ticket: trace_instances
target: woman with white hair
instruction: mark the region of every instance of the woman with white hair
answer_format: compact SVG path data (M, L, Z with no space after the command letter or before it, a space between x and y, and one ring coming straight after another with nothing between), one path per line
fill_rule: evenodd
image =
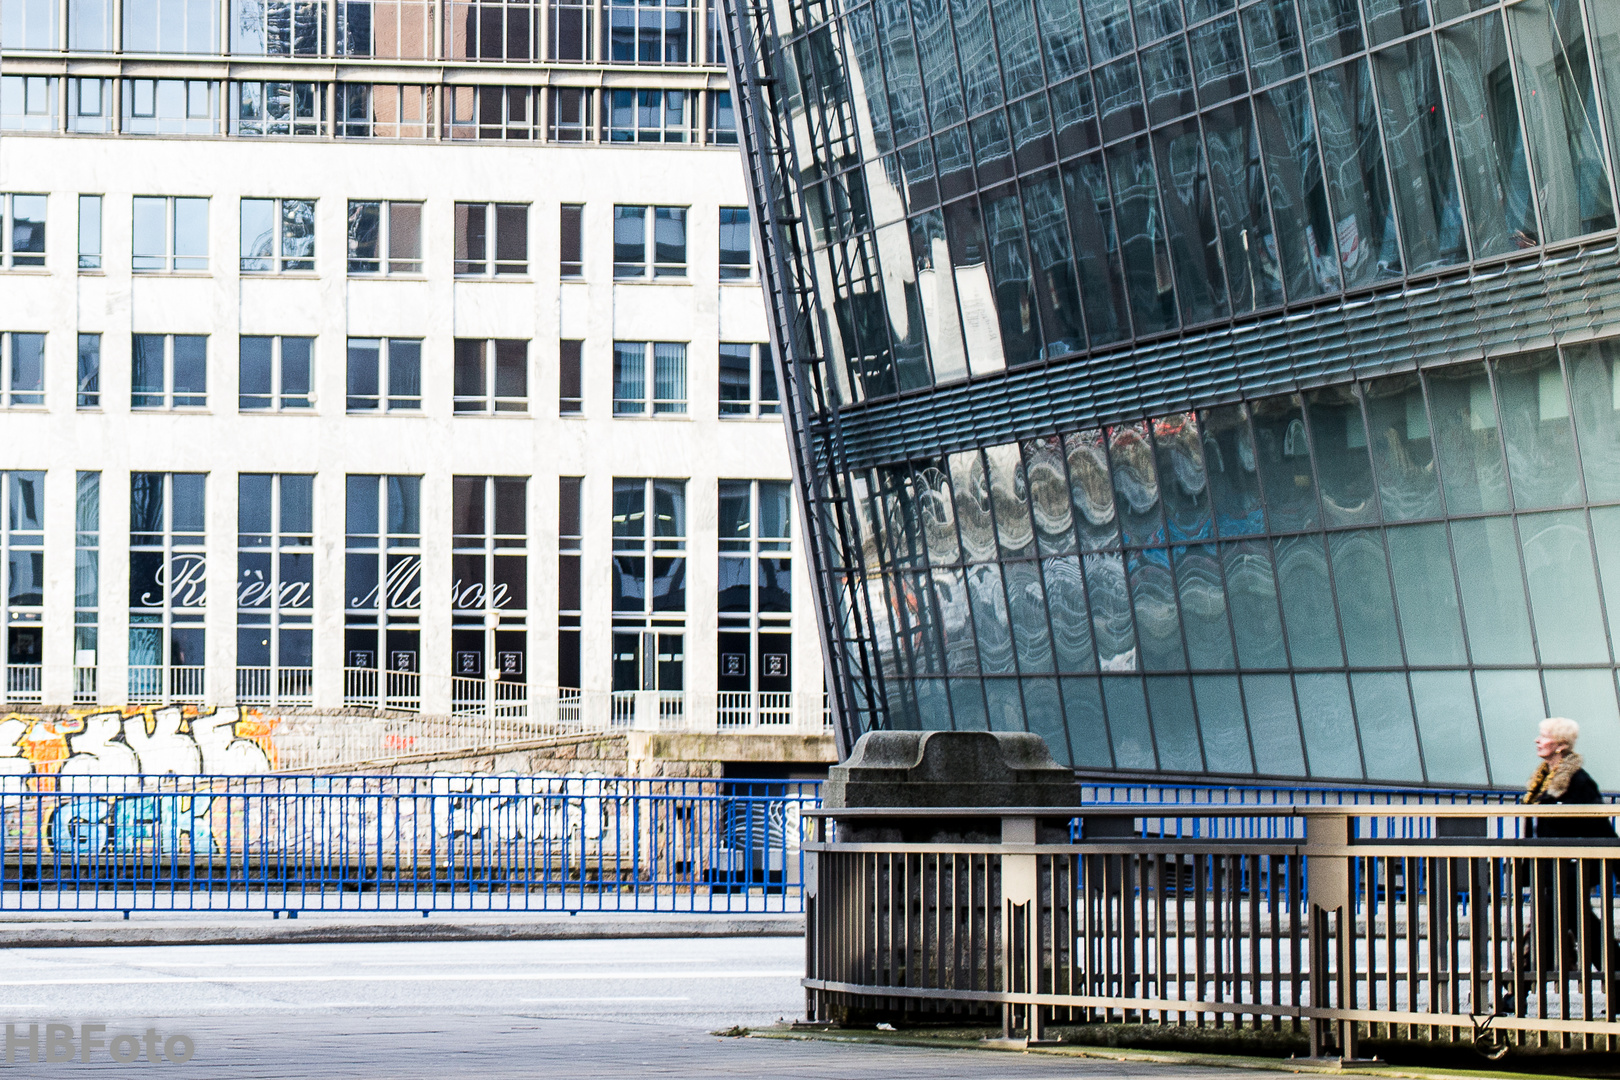
M1602 970L1606 955L1610 970L1620 971L1620 945L1605 935L1602 922L1590 906L1590 892L1603 878L1599 860L1549 859L1520 860L1518 872L1535 897L1531 918L1520 941L1516 979L1505 985L1498 1007L1502 1014L1517 1014L1528 991L1591 967ZM1542 719L1535 745L1541 762L1528 783L1523 803L1541 805L1590 805L1604 802L1599 786L1584 767L1584 760L1574 749L1579 733L1578 723L1565 717ZM1526 822L1526 836L1546 840L1615 839L1616 832L1607 816L1535 818Z
M1562 806L1584 806L1604 802L1604 795L1586 768L1586 760L1575 752L1575 739L1581 737L1581 725L1562 716L1551 716L1541 722L1541 732L1536 738L1536 756L1542 760L1524 790L1525 803L1550 803ZM1530 834L1538 839L1615 839L1614 827L1607 818L1537 818L1529 824Z
M1584 759L1574 749L1579 733L1579 724L1568 718L1548 718L1541 721L1535 745L1541 763L1530 779L1523 801L1527 804L1585 805L1603 803L1603 797L1598 785L1584 767ZM1553 817L1534 819L1530 824L1530 835L1539 838L1616 838L1615 830L1606 818Z

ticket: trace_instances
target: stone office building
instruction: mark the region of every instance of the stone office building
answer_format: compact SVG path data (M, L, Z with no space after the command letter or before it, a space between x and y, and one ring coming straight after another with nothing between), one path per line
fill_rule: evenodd
M822 729L821 648L807 606L781 418L715 11L680 2L385 0L0 0L0 597L7 665L0 701L4 710L149 703L410 710L591 725Z

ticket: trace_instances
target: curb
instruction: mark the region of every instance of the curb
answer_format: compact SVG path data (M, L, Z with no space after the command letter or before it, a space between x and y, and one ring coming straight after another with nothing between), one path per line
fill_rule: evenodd
M1129 1063L1192 1066L1304 1074L1375 1076L1403 1080L1484 1080L1577 1080L1551 1072L1517 1072L1391 1065L1383 1062L1347 1065L1322 1059L1273 1058L1180 1051L1159 1051L1083 1045L1027 1046L1020 1040L985 1040L906 1034L893 1035L856 1029L829 1029L824 1031L775 1027L747 1030L741 1037L797 1041L835 1042L988 1052L1023 1053ZM719 1036L737 1037L730 1032L713 1032Z
M123 921L70 923L52 922L29 926L0 918L0 948L43 948L247 944L295 944L561 940L656 938L677 939L719 937L803 937L803 917L742 918L676 915L662 918L609 918L573 917L521 920L461 921L428 918L374 922L345 922L322 925L319 919L266 919L262 922L192 924L173 922L150 924Z

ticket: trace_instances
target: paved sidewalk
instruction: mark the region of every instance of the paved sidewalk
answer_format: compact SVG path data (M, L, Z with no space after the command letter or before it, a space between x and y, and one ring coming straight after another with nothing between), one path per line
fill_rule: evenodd
M296 918L269 912L208 912L133 911L127 919L121 910L68 912L0 911L0 948L48 948L52 947L373 942L505 941L633 938L802 937L804 929L803 915L789 914L653 912L492 912L434 911L425 917L418 911L303 911Z

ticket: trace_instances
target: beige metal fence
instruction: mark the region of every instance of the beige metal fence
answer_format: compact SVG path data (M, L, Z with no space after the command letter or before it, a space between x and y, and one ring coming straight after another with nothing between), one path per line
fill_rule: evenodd
M1356 1057L1362 1037L1471 1040L1494 1053L1512 1044L1620 1050L1620 947L1614 943L1620 890L1620 844L1612 840L1524 840L1524 817L1587 817L1597 808L1439 805L1430 807L1136 807L1062 810L822 810L807 846L807 979L810 1019L833 1019L852 1010L910 1013L971 1012L999 1006L1004 1025L1039 1040L1047 1023L1113 1022L1305 1031L1313 1053Z

